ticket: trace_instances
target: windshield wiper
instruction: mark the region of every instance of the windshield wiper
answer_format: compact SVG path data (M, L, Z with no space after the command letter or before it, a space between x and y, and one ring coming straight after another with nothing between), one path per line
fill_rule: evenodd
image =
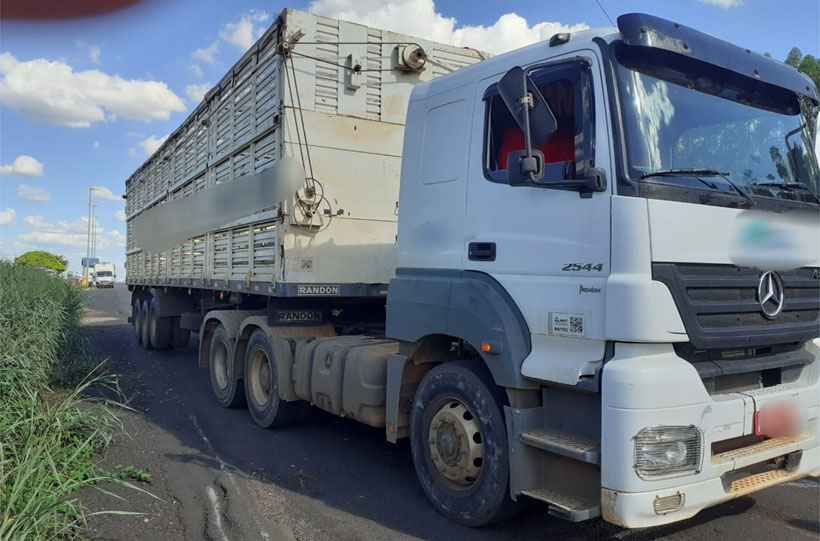
M694 178L712 189L717 190L718 186L701 178L705 176L710 177L720 177L728 184L742 197L749 203L750 207L757 206L754 200L748 193L729 178L729 173L720 171L713 169L699 169L694 168L690 169L667 169L659 170L641 175L640 179L644 179L655 176L688 176Z

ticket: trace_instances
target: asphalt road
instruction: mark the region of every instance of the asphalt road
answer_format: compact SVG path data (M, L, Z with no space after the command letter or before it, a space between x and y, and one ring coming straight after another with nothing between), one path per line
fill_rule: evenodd
M111 371L120 375L120 385L131 411L122 411L125 434L118 436L103 462L111 468L132 466L151 474L150 483L135 483L152 495L121 487L103 487L114 496L96 490L81 495L92 511L129 511L139 515L105 514L90 516L89 527L91 538L119 540L153 539L174 540L310 540L445 539L449 541L504 539L661 539L820 540L820 485L815 478L777 487L706 510L690 521L659 529L625 532L599 522L572 524L547 516L543 507L536 505L511 521L491 528L472 530L447 521L430 507L415 479L408 444L387 444L383 432L317 412L306 424L282 430L257 429L245 410L221 410L211 397L207 371L197 368L193 343L187 351L147 352L139 348L127 319L130 308L128 291L120 285L112 290L90 290L87 295L86 333L96 354L108 358Z

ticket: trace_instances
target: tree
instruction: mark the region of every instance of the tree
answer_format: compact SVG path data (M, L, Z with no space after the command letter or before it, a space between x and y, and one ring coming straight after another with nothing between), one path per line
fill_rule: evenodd
M800 67L799 66L802 58L802 53L799 48L793 47L789 52L784 62L796 68Z
M808 54L803 57L798 67L799 70L809 76L814 82L817 87L820 88L820 60L812 55Z
M803 55L801 51L797 47L793 47L789 52L785 60L785 63L790 65L809 76L814 82L817 87L820 88L820 59L816 58L812 54Z
M30 251L18 256L15 260L15 264L25 265L37 268L49 269L61 273L66 270L68 263L64 257L44 251Z

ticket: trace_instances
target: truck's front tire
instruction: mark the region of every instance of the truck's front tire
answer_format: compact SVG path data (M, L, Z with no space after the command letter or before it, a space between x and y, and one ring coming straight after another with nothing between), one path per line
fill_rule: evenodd
M220 325L212 332L209 350L209 369L211 385L214 396L222 407L229 408L239 407L245 404L244 390L236 373L236 362L232 353L233 345L227 334L224 326Z
M309 405L301 401L287 402L281 399L279 394L278 373L272 347L266 333L261 330L256 330L251 336L248 342L245 357L244 383L246 400L251 417L258 426L265 428L271 428L288 425L303 418Z
M471 527L482 526L508 518L514 507L509 495L509 450L501 400L490 378L480 371L471 369L467 362L451 362L437 366L425 376L416 392L411 417L411 449L417 477L427 497L439 512L452 520Z

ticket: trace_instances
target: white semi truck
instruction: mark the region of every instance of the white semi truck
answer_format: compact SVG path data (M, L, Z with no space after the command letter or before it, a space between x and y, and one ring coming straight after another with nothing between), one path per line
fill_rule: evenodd
M215 400L224 407L247 407L253 421L264 428L299 422L310 405L382 429L390 442L409 437L418 480L435 509L464 525L480 526L508 517L522 498L540 499L551 513L576 521L597 517L630 528L670 523L691 517L706 507L790 480L820 473L820 252L820 172L814 149L819 94L810 80L790 67L678 24L643 14L622 15L616 29L567 34L497 57L287 9L162 146L126 183L128 226L127 277L138 339L144 348L187 347L191 331L197 332L199 366L208 370Z

